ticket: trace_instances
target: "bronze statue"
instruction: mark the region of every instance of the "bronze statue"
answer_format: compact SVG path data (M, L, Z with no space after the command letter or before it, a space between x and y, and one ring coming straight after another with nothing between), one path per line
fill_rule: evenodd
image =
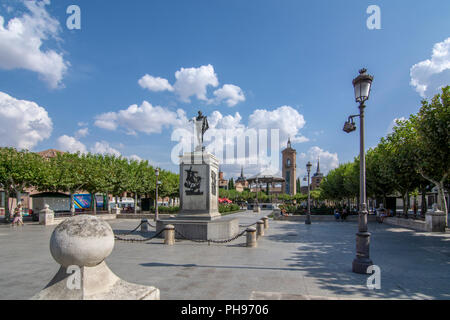
M205 133L209 128L207 117L203 115L201 111L198 111L198 115L195 119L190 121L195 122L195 132L197 140L196 152L197 151L203 151L204 149L203 142L203 138Z

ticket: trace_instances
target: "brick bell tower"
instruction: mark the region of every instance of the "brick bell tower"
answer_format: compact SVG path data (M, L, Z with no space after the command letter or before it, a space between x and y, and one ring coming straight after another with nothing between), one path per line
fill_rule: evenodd
M290 138L289 139L287 144L287 148L282 151L282 175L285 180L282 187L282 192L290 195L294 195L297 193L296 186L296 156L297 154L296 150L292 148Z

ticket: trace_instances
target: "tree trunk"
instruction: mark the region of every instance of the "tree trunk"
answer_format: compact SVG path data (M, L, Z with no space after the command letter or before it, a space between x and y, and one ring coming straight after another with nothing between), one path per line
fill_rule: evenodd
M93 214L95 215L97 214L97 210L96 199L95 194L91 194L93 209Z
M137 214L137 193L135 193L135 201L134 210L134 214Z
M405 196L405 194L402 194L403 210L403 216L406 217L407 217L407 202L406 198L407 196L407 192Z
M74 196L73 192L70 192L70 211L72 216L75 215L74 197Z
M8 223L11 221L11 212L9 206L9 193L5 187L5 222Z
M444 188L444 183L445 179L441 181L438 186L438 205L443 212L444 210L445 216L445 224L447 228L448 226L448 211Z
M424 187L421 191L421 216L424 217L425 217L427 210L426 190Z

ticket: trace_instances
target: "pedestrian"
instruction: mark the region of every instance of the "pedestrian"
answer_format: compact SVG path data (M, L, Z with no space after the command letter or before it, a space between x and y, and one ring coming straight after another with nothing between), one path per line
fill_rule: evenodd
M17 225L24 225L22 215L22 205L20 202L16 207L14 211L12 226Z
M339 221L340 217L340 214L338 209L336 208L335 207L334 214L336 221Z
M342 221L342 222L346 221L346 220L348 213L347 209L345 206L342 211L342 217L341 215Z

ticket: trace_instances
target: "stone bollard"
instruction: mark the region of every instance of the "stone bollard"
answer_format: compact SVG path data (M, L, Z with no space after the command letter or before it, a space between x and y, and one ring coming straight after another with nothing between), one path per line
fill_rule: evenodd
M273 219L276 220L280 219L281 217L281 210L278 208L277 208L273 210Z
M175 228L174 226L169 224L164 227L164 244L168 245L172 245L171 246L175 244Z
M116 215L121 214L121 208L120 207L116 207L114 210L114 212Z
M429 232L445 232L446 228L446 226L445 222L446 216L444 212L439 210L435 206L434 211L426 213L426 230Z
M257 243L256 228L252 227L250 227L246 229L247 235L247 240L246 245L247 247L251 247L253 248L257 247Z
M53 257L61 266L59 270L47 286L31 299L36 300L160 300L160 290L154 287L128 283L118 277L109 269L104 260L109 256L113 249L115 241L113 231L108 223L94 216L86 215L81 215L66 219L55 228L50 239L50 251Z
M257 236L258 238L264 236L264 221L260 220L257 223Z
M43 209L39 212L39 224L42 225L53 225L54 223L54 211L50 209L48 204L46 204Z
M141 232L148 232L148 220L146 219L142 219L141 222Z
M254 205L253 210L253 212L258 213L262 212L261 211L261 207L258 205Z
M263 217L262 219L264 223L264 228L266 231L269 227L269 219L266 215L266 217Z

